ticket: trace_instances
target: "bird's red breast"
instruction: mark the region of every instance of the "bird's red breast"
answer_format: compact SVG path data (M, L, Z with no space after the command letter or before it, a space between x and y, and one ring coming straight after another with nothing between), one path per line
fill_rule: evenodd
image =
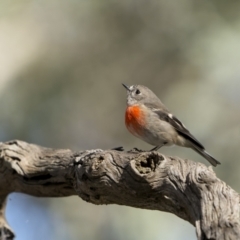
M142 112L140 107L135 105L136 106L131 106L127 107L125 114L125 124L128 130L134 135L138 137L142 136L141 135L141 133L144 127L144 117L143 112Z

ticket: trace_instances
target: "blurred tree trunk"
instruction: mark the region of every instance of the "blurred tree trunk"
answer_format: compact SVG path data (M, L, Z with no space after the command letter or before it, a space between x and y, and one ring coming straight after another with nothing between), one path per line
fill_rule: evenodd
M0 144L0 166L1 170L0 177L1 181L0 188L1 197L0 226L0 233L1 239L13 239L14 235L7 223L4 214L6 198L10 192L21 192L40 197L56 197L78 195L84 200L96 204L116 204L148 209L170 212L194 225L196 229L197 239L202 240L221 240L240 239L239 212L239 194L216 177L211 167L207 167L202 164L178 158L167 157L157 152L141 152L134 150L127 152L112 150L103 151L99 149L75 152L68 150L46 148L20 141L13 141Z

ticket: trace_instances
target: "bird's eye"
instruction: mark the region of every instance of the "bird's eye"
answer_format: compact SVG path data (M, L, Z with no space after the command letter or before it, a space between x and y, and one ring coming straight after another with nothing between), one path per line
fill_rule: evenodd
M139 89L136 89L136 92L135 92L137 95L141 93Z

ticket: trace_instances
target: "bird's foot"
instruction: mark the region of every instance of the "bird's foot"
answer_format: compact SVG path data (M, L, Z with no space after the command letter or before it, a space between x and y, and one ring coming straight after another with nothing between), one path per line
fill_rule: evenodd
M124 149L121 145L120 147L115 147L110 150L123 151L124 151Z
M138 153L145 152L147 151L139 149L135 147L133 149L129 150L129 152L136 153L137 152Z

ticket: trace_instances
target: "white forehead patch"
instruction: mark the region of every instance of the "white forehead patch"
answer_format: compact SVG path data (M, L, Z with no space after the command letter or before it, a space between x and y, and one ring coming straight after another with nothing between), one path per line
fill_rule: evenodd
M131 90L133 90L134 86L133 85L128 88Z

